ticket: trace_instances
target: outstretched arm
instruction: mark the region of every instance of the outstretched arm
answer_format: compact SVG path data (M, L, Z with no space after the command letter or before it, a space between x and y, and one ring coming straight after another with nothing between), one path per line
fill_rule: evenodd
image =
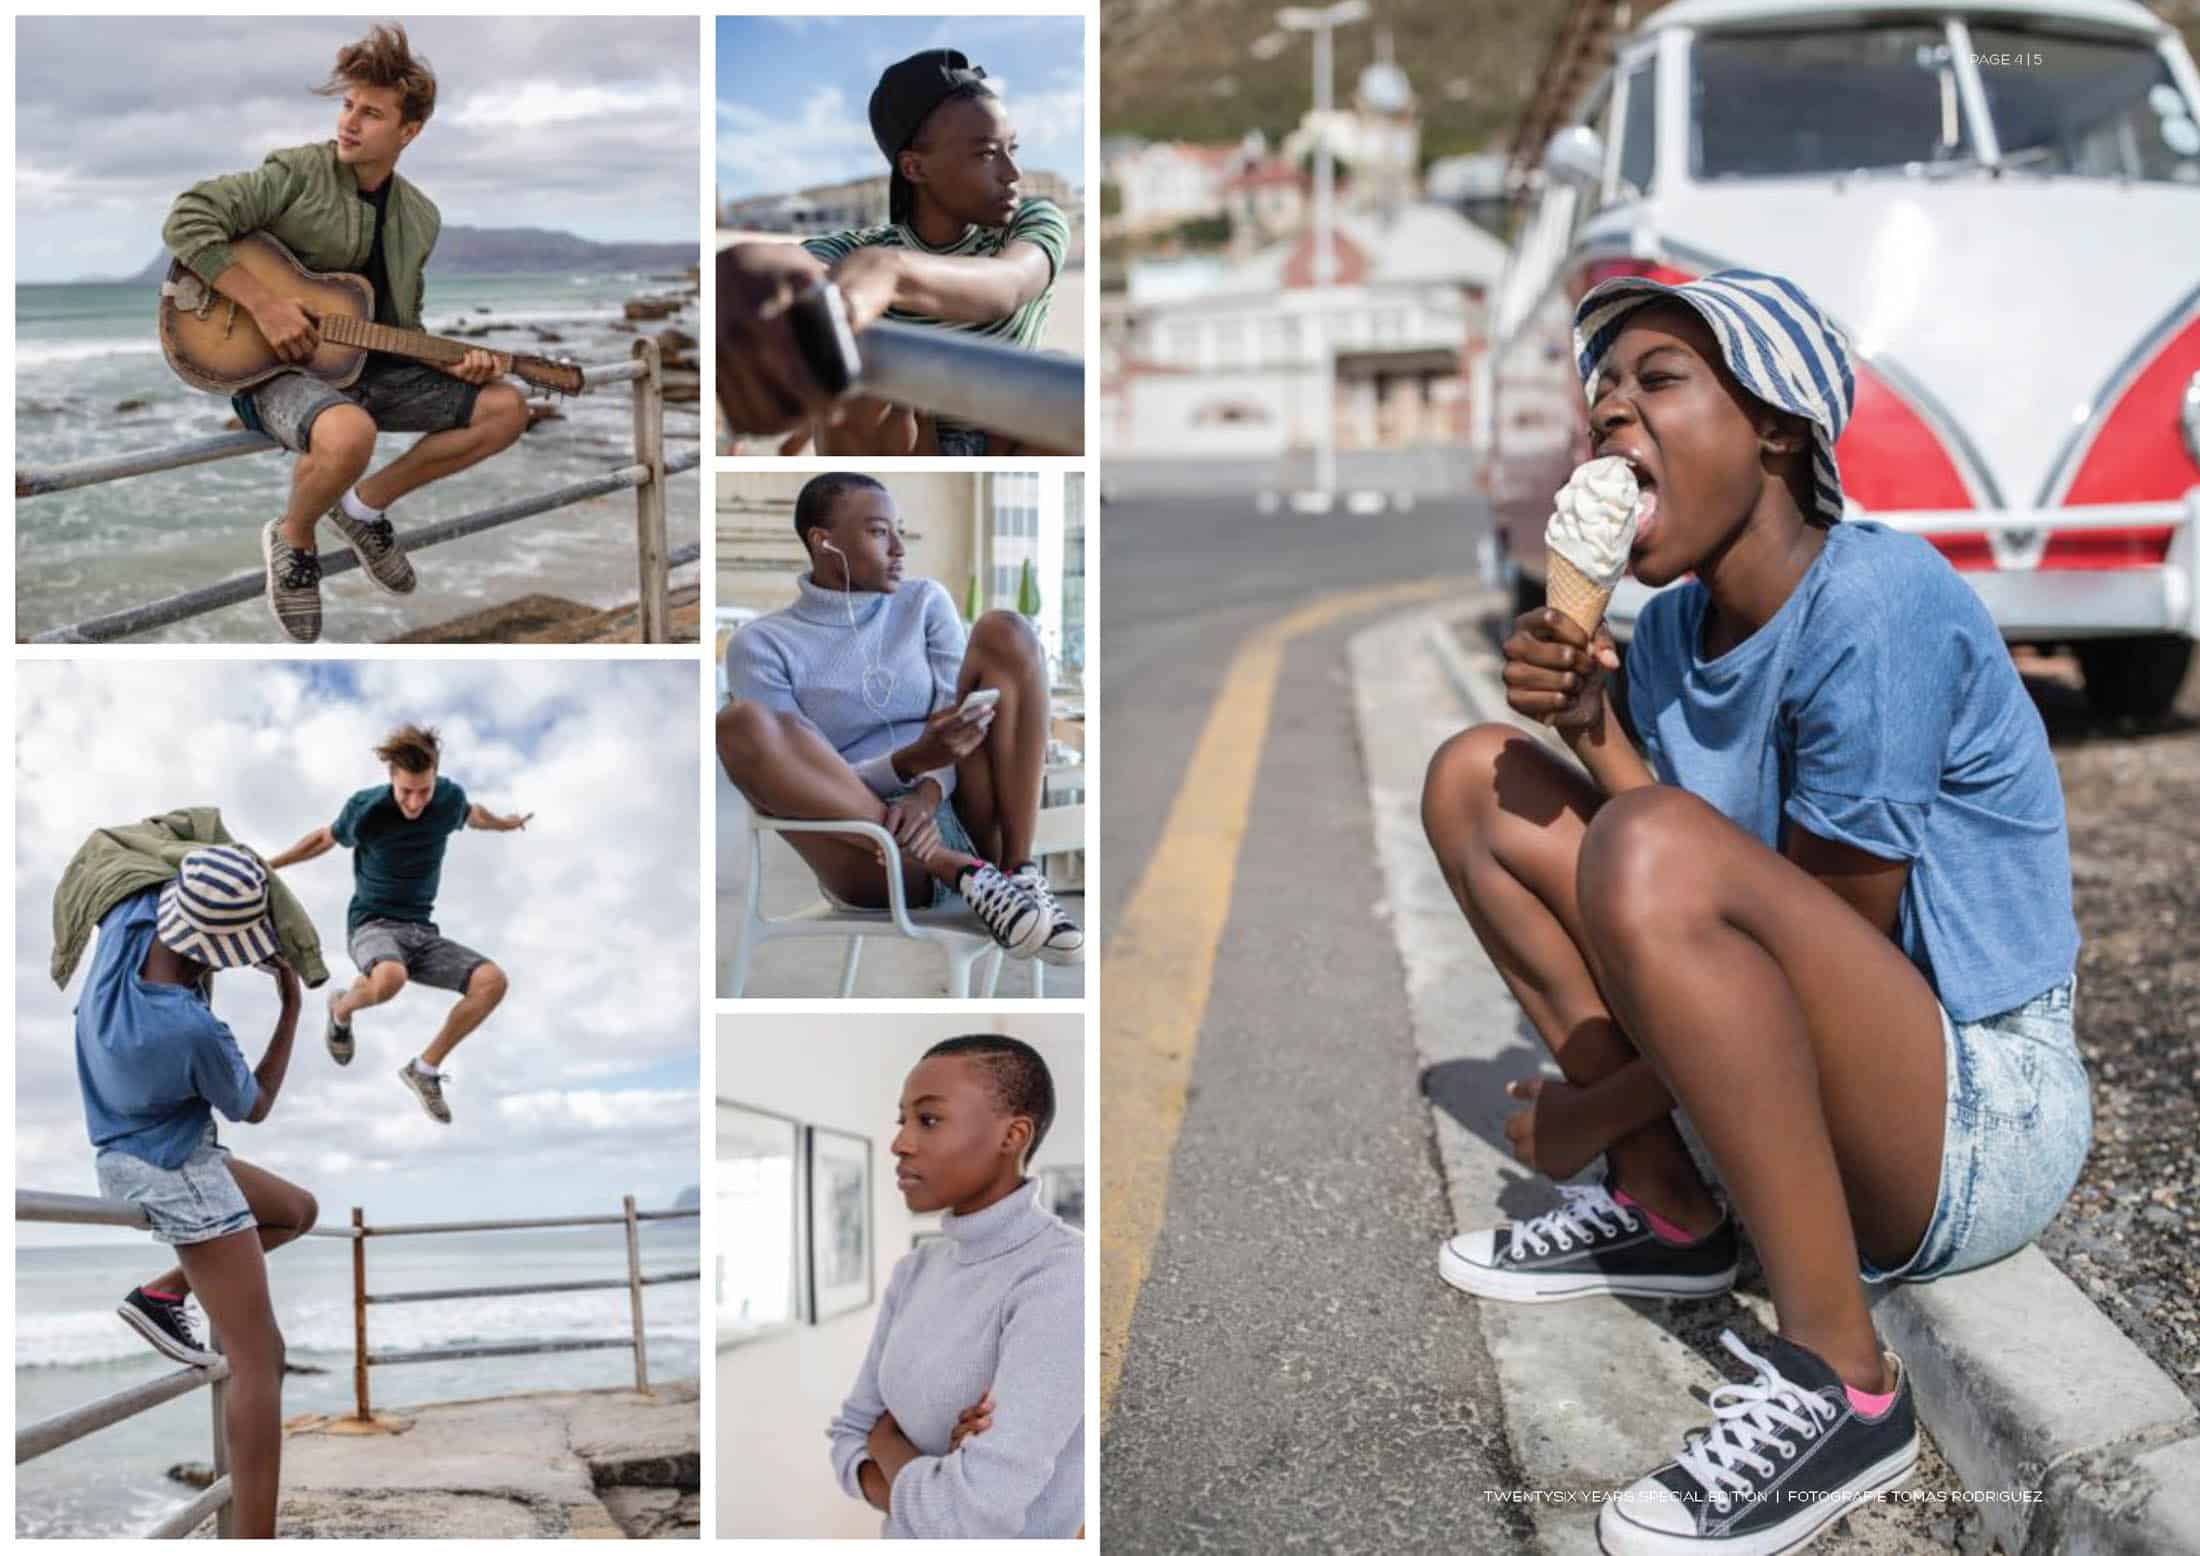
M534 813L527 813L523 815L500 816L477 803L470 806L467 823L475 829L495 831L523 830Z
M337 844L331 828L323 826L313 830L290 848L268 860L267 865L270 870L280 870L291 864L308 861L326 853Z
M832 276L849 300L851 318L860 328L891 308L958 322L983 323L1006 317L1045 292L1054 272L1046 255L1035 243L1012 242L997 256L949 256L880 247L859 248L833 268Z

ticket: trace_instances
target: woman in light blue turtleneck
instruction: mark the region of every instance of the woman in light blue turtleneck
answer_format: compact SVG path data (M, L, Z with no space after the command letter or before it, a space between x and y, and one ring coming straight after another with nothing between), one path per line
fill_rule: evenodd
M1037 1205L1038 1186L1023 1173L1055 1113L1052 1078L1037 1051L1011 1037L981 1035L951 1039L930 1049L905 1082L894 1150L898 1186L912 1211L945 1210L942 1238L901 1259L889 1282L859 1378L829 1429L835 1471L844 1489L887 1514L883 1532L889 1538L1073 1537L1084 1523L1083 1236Z

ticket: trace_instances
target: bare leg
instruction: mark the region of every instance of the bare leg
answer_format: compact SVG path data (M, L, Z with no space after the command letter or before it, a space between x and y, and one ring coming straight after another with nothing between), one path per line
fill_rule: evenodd
M1048 679L1044 653L1034 628L1015 612L1000 610L981 616L971 631L956 689L958 703L976 688L996 688L1002 693L984 742L957 765L956 810L981 853L1006 870L1030 860L1040 804L1050 714Z
M1858 1271L1858 1247L1884 1268L1908 1260L1926 1231L1939 1186L1946 1084L1941 1015L1931 988L1901 950L1826 886L1685 791L1661 784L1616 796L1599 809L1582 844L1577 885L1589 958L1615 1013L1697 1124L1758 1249L1784 1335L1816 1351L1852 1386L1877 1391L1887 1386Z
M486 962L473 969L462 997L450 1010L441 1029L421 1056L429 1066L439 1066L452 1050L496 1008L508 990L508 980L500 967L492 962Z
M751 703L736 703L720 711L717 722L718 753L729 778L762 814L782 819L883 821L886 805L822 737L803 720ZM885 874L870 844L857 839L824 835L788 834L786 840L808 862L823 886L843 901L871 908L886 905ZM951 885L964 866L977 861L942 848L928 862L900 859L906 889L913 895L929 876Z
M347 1024L357 1011L385 1003L394 998L408 984L408 975L402 963L386 960L375 963L366 974L356 978L352 986L333 1001L337 1020Z
M304 1235L317 1222L318 1204L309 1192L265 1170L233 1157L227 1165L258 1222L258 1236L262 1251L272 1251ZM145 1285L147 1289L179 1297L192 1289L183 1267L177 1266Z
M1423 793L1423 826L1455 897L1474 932L1571 1084L1586 1088L1618 1078L1632 1065L1643 1080L1640 1055L1610 1011L1580 948L1584 934L1575 886L1578 857L1592 817L1606 800L1600 791L1519 730L1491 723L1447 740L1431 761ZM1721 1215L1667 1109L1657 1107L1653 1119L1610 1141L1584 1142L1581 1155L1603 1149L1612 1182L1648 1208L1698 1236L1713 1229Z
M228 1446L236 1536L243 1538L273 1538L279 1489L282 1436L280 1413L285 1347L271 1307L260 1239L256 1232L243 1232L178 1249L181 1265L219 1337L230 1367L223 1425Z
M314 418L308 436L308 448L294 459L290 499L282 519L281 532L288 543L302 550L313 550L316 523L368 467L376 441L376 425L364 410L350 403L328 407Z
M468 425L423 437L402 455L359 485L360 500L373 509L385 509L411 491L481 462L515 443L529 423L524 398L508 384L494 383L485 387L477 398Z

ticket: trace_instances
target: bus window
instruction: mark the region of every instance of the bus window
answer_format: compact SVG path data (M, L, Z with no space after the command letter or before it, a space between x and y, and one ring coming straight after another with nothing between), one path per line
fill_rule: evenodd
M1971 154L1969 133L1958 104L1954 66L1944 29L1937 25L1892 25L1806 32L1706 34L1692 45L1691 88L1692 173L1699 179L1794 176L1957 160Z

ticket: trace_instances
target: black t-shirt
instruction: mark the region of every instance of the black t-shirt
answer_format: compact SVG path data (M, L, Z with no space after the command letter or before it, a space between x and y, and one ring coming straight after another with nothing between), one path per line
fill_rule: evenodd
M386 266L383 237L383 231L388 200L395 178L386 178L374 192L358 190L359 198L371 206L374 213L374 235L365 274L375 291L375 323L396 327L399 323Z

